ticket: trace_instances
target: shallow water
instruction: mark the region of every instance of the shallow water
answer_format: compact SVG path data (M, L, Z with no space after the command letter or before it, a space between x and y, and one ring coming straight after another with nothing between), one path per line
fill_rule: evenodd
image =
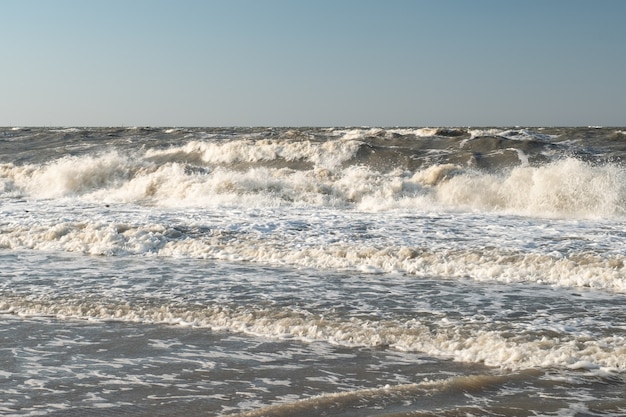
M456 415L466 413L489 415L531 415L582 410L589 414L607 412L618 414L626 409L623 375L592 364L590 358L623 361L623 344L614 336L625 329L602 326L624 322L623 300L585 290L569 290L526 284L479 283L471 280L413 279L403 275L322 274L318 272L201 261L138 259L130 265L127 259L25 253L2 257L6 275L3 287L3 310L11 314L2 316L2 376L4 412L10 415L35 415L42 410L51 415L172 415L221 415L249 411L249 415L319 415L321 409L332 415L388 415L418 412L427 415ZM484 362L498 363L502 366L486 366Z

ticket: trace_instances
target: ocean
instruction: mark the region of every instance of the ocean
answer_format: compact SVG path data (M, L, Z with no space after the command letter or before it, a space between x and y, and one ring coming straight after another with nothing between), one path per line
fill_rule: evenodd
M598 127L574 128L14 128L0 128L0 414L7 416L521 416L626 416L626 129Z

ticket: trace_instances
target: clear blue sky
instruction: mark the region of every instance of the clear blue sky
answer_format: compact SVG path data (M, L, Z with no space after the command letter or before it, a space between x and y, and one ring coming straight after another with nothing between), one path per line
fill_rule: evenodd
M50 125L57 126L338 126L359 125L376 126L585 125L626 126L626 0L133 0L0 0L0 126Z

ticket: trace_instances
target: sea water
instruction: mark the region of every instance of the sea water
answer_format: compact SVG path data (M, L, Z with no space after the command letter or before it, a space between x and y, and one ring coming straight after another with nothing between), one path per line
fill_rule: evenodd
M626 130L611 128L293 128L0 128L0 413L7 416L65 415L309 416L626 415L626 205Z

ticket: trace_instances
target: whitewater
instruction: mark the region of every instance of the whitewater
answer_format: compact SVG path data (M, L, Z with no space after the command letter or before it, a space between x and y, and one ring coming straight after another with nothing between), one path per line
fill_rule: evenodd
M57 415L328 416L553 415L557 416L626 415L626 166L626 128L369 128L0 128L0 414L11 416Z

